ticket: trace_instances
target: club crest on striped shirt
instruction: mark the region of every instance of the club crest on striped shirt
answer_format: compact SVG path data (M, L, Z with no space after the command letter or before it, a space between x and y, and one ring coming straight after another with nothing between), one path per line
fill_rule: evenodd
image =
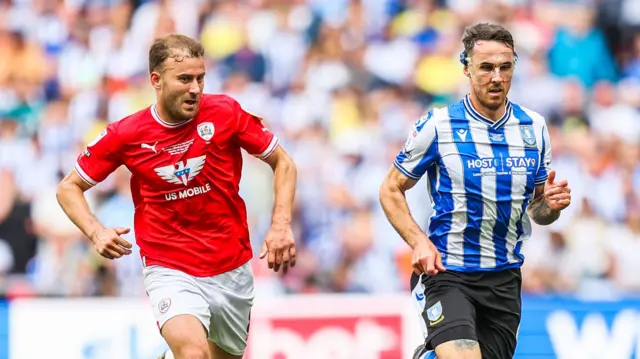
M532 125L520 125L520 131L522 139L526 146L532 147L536 147L536 140Z

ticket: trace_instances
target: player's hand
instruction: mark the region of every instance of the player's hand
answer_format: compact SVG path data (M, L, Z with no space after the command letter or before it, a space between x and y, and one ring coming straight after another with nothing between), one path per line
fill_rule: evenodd
M133 245L119 236L130 232L130 228L117 227L115 228L105 228L95 233L91 239L94 244L96 251L102 256L108 259L120 258L124 255L128 255L132 253L131 249Z
M289 225L279 226L272 225L265 239L260 255L260 259L267 257L268 265L269 269L273 269L277 273L282 265L283 273L287 272L289 267L295 266L296 258L296 254L294 238L292 230Z
M568 180L562 180L558 182L555 182L556 172L552 170L549 174L548 178L545 185L545 191L544 195L546 203L550 209L556 211L560 211L564 209L570 205L571 201L571 190L568 186Z
M443 265L441 255L430 240L426 239L418 242L413 249L412 260L412 264L415 273L419 275L422 273L429 275L434 275L440 272L446 271Z

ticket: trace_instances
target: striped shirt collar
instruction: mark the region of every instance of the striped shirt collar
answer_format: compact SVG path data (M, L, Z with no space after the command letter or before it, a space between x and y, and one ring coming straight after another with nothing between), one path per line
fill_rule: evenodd
M170 123L163 120L160 116L159 112L157 111L156 104L153 104L150 109L152 115L155 120L160 124L165 127L170 128L174 128L179 127L193 120L193 118L190 119L179 123Z
M511 114L512 106L511 102L507 98L506 103L505 111L502 117L496 121L491 120L481 114L474 108L472 103L470 99L470 95L468 93L463 100L463 103L466 111L473 119L484 123L488 126L495 128L501 127L509 118Z

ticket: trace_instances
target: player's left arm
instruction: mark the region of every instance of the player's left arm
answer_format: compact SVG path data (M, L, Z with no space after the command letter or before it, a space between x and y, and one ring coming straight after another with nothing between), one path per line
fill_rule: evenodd
M293 160L280 144L278 138L266 128L260 118L243 110L238 103L234 101L235 111L238 122L236 130L236 140L239 146L243 148L249 153L269 164L274 173L274 184L275 200L273 210L271 227L265 239L260 255L261 259L267 257L269 268L277 272L282 266L283 272L287 271L289 266L294 266L296 258L294 235L291 226L292 214L297 178L297 170Z
M291 225L291 216L295 192L295 188L297 180L297 169L292 159L282 146L278 145L270 155L262 160L270 166L274 173L274 183L275 201L272 216L272 225Z
M294 201L297 178L297 169L293 161L284 148L278 145L270 155L262 160L270 165L274 173L274 190L275 198L272 215L272 221L270 229L260 254L260 259L268 255L268 263L270 268L277 272L282 264L284 273L288 270L288 266L294 266L296 258L295 243L291 226L292 210Z
M534 197L527 209L529 217L536 223L540 225L548 225L556 221L559 217L562 210L570 205L571 201L571 191L567 180L555 181L556 173L550 167L552 155L550 137L546 124L542 129L542 141L540 151L541 163L535 177L535 185Z

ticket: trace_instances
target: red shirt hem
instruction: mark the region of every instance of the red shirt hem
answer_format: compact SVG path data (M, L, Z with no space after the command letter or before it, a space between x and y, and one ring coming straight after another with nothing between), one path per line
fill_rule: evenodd
M180 271L195 277L209 277L228 272L240 267L249 261L253 258L252 252L249 252L234 262L227 263L225 266L217 266L215 270L195 270L186 266L176 263L164 261L161 259L156 259L145 256L142 257L144 267L156 265L166 268Z

